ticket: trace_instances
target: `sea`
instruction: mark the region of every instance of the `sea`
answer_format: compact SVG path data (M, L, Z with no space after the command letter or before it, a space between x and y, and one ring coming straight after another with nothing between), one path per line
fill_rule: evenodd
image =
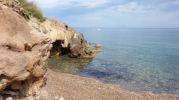
M55 57L51 57L49 61L49 65L51 66L51 69L61 72L69 73L82 76L94 78L106 83L118 85L123 88L132 91L141 91L157 93L161 93L174 94L179 95L179 29L167 28L162 28L158 29L152 28L99 28L101 29L95 28L77 28L78 31L83 33L87 41L91 43L98 43L102 45L101 51L97 54L95 58L91 59L78 59L70 58L67 56Z

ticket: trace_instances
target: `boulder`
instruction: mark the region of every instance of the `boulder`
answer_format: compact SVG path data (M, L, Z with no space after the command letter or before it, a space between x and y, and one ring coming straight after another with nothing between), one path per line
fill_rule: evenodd
M44 75L46 71L46 61L48 58L50 53L51 43L50 39L29 25L25 19L20 15L4 5L0 5L0 58L0 94L3 95L10 95L15 96L13 95L27 96L38 95L38 91L43 85L45 80Z
M78 44L76 46L75 44L73 48L73 45L70 49L71 53L70 52L70 56L75 58L79 57L83 57L81 56L85 55L84 48L82 45Z

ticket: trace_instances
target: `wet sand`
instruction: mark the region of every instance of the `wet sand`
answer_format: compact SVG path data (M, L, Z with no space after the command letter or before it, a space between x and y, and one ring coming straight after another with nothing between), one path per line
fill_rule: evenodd
M74 75L63 73L55 72L49 69L46 75L46 76L48 80L46 86L42 89L41 94L42 95L41 99L44 100L179 100L179 96L166 94L155 94L147 92L133 92L126 90L114 85L108 84L106 84L95 79Z

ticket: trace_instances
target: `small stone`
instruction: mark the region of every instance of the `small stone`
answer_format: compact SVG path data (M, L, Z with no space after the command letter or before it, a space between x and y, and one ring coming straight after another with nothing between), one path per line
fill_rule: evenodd
M8 97L4 100L15 100L11 97Z
M6 79L2 79L0 82L0 91L4 90L5 89L7 84L7 80ZM1 100L1 99L0 98L0 100Z
M61 95L61 98L58 100L64 100L64 99Z
M54 97L55 99L56 100L60 97L56 96Z

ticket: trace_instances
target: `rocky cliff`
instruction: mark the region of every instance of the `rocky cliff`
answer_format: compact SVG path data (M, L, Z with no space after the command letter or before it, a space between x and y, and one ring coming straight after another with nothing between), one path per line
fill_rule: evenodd
M33 18L31 18L29 22L29 24L33 26L36 29L38 29L38 31L43 33L52 40L53 47L51 52L53 56L53 53L60 54L58 55L65 54L69 54L70 57L83 57L87 55L86 51L87 51L88 44L84 38L83 34L75 31L75 30L64 23L56 20L51 19L47 19L43 22L39 22L39 21Z
M51 46L50 47L51 40L47 37L39 32L28 24L26 20L23 17L6 6L1 4L0 7L0 60L0 94L4 96L16 96L14 97L23 96L27 96L38 95L38 90L39 90L41 86L43 86L45 80L44 75L46 71L46 60L48 59Z
M47 79L44 76L47 70L46 63L51 51L52 55L54 52L60 55L63 54L69 54L70 57L93 57L95 52L88 44L81 33L77 32L72 28L62 22L47 18L42 22L33 16L27 14L24 8L20 4L19 0L0 0L0 59L0 100L1 100L2 96L5 98L7 97L20 98L27 97L31 99L38 99L39 93L40 88L44 86Z
M29 15L29 11L25 11L30 9L27 9L24 9L22 5L19 1L23 2L26 0L0 0L1 5L4 5L8 7L21 16L25 18L30 26L31 26L40 33L44 34L52 40L53 47L51 51L53 51L50 53L60 54L69 54L70 57L75 57L75 58L79 57L81 58L86 57L90 58L95 56L97 48L98 50L100 46L98 45L89 45L85 39L82 33L76 31L72 28L66 24L60 21L54 20L55 19L44 18L42 19L46 19L42 21L38 19L39 17L37 16ZM34 12L40 12L37 10L31 9L30 8L31 13ZM33 6L33 4L29 4L32 6Z
M72 28L66 24L60 21L55 20L47 18L44 22L40 22L36 19L35 18L31 18L29 22L29 24L40 32L44 34L52 40L53 47L51 51L52 56L54 53L57 54L61 55L65 54L69 54L70 57L78 58L79 57L83 58L85 57L90 58L94 57L96 53L100 47L101 46L96 44L92 45L88 44L84 37L82 33L76 31Z
M67 25L65 23L50 19L46 19L45 21L41 22L32 16L29 16L24 9L20 6L20 2L17 0L0 0L0 100L40 100L52 100L57 99L64 100L92 100L90 99L99 100L120 100L118 99L125 100L178 100L179 98L178 96L170 95L156 95L149 93L136 93L128 91L121 89L116 86L107 85L96 80L88 78L72 75L60 73L55 72L50 70L46 73L47 69L46 63L51 51L55 51L59 54L68 54L72 57L93 57L96 51L101 45L89 45L86 41L81 33L77 32L73 29Z

